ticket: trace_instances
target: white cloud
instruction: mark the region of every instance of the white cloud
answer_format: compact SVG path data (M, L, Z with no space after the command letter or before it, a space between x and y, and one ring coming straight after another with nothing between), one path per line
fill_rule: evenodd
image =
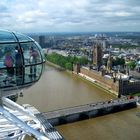
M0 1L0 17L1 19L0 26L4 28L10 28L13 30L24 32L39 32L44 31L55 32L60 31L58 32L69 31L108 31L129 31L131 28L135 31L140 31L139 25L140 21L140 2L137 0L133 0L133 2L130 0L105 0L107 1L99 0L59 0L61 1L55 0L11 0L13 1L8 0Z
M128 12L122 11L118 12L116 12L115 15L117 16L124 17L131 16L133 14Z

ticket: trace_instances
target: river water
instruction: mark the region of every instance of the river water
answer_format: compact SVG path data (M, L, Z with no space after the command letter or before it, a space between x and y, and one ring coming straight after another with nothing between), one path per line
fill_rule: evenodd
M82 79L70 73L51 67L47 65L44 73L39 82L32 87L24 91L24 97L19 97L17 102L20 104L30 104L34 106L41 112L45 112L62 108L64 108L84 104L102 101L110 99L115 98L114 96L95 86L89 82ZM136 108L129 110L125 111L108 115L95 118L88 120L78 122L60 126L56 127L61 134L63 135L66 140L106 140L104 139L113 140L136 140L140 139L140 117L136 116L136 113L140 112L140 108Z

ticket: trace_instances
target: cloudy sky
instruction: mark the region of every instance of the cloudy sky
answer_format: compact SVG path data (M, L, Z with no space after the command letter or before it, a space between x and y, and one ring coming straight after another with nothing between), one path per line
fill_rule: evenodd
M23 32L76 32L109 31L140 31L140 0L0 0L0 28L13 30Z

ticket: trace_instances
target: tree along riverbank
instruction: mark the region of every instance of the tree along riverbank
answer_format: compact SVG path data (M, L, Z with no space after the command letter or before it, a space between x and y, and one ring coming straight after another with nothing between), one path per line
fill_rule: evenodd
M74 64L78 63L82 65L86 65L90 62L87 58L83 57L79 58L74 56L63 56L59 54L55 53L51 53L53 54L46 54L46 60L60 66L61 67L67 70L68 70L72 71L73 69L73 64Z

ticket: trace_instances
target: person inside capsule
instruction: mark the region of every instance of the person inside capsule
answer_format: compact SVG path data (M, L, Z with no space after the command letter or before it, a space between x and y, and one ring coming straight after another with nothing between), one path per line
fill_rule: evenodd
M15 69L16 69L15 73L16 77L16 81L17 85L18 85L22 84L23 80L24 73L23 60L22 55L22 51L17 45L15 48Z
M6 68L7 72L7 75L5 80L5 84L7 84L7 82L9 82L11 80L14 75L14 66L13 68L14 64L14 59L11 54L10 50L6 50L5 53L4 64Z

